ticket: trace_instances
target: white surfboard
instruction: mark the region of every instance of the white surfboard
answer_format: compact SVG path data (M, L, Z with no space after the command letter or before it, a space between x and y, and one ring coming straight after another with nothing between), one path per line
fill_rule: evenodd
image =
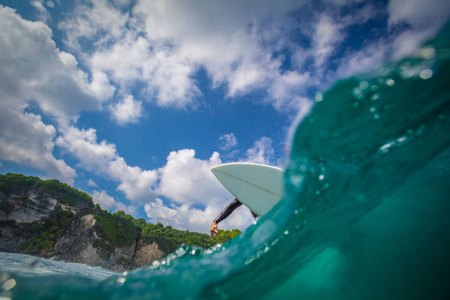
M216 166L210 169L212 172L228 191L240 201L258 215L262 216L272 209L275 204L277 204L284 195L283 170L279 168L275 167L252 163L229 163Z

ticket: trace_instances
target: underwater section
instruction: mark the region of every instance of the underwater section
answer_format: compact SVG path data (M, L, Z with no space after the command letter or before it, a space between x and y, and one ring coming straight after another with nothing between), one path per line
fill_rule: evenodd
M1 297L16 299L227 299L447 299L450 294L450 217L450 47L450 27L446 26L442 32L411 57L383 68L379 72L339 81L324 94L317 95L315 107L297 128L285 174L286 197L270 212L232 241L207 249L182 246L173 254L146 267L110 277L100 282L88 276L68 275L23 276L12 272L3 272Z

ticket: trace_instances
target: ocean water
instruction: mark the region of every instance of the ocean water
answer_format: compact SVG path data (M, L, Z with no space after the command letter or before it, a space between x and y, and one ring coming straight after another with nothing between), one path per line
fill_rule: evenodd
M448 26L412 57L384 67L377 72L339 81L325 93L316 97L317 102L312 111L297 128L285 174L286 198L268 214L234 240L211 249L181 247L172 255L151 265L125 273L118 273L79 265L70 270L62 262L15 264L11 261L24 261L24 256L0 255L2 299L312 299L450 299L450 30Z

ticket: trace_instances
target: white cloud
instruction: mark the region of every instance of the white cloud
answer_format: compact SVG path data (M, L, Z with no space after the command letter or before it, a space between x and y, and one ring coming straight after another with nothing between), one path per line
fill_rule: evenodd
M81 110L98 108L104 99L99 98L91 89L86 74L78 69L76 59L70 54L57 49L52 38L52 30L42 22L32 22L24 20L10 8L0 6L0 28L9 28L0 32L0 66L0 89L3 104L17 109L31 100L38 104L41 110L57 118L61 122L66 122L70 119L75 119Z
M113 42L122 37L128 21L128 13L122 14L119 9L114 8L112 4L105 0L88 1L85 3L79 3L75 7L69 18L59 24L59 28L66 33L66 38L65 43L71 48L75 50L81 50L80 40L88 40L98 47L104 47L109 43Z
M237 139L233 133L228 133L230 134L225 134L219 137L219 139L222 143L220 149L225 150L229 150L232 148L236 147L238 142L237 143Z
M450 2L445 0L433 0L429 1L413 0L391 0L388 6L389 18L388 22L391 27L395 27L395 25L406 23L411 27L407 30L400 32L394 42L395 58L400 58L406 55L409 55L419 48L428 38L433 35L448 21L450 14Z
M334 52L338 44L344 40L345 36L342 30L343 28L342 24L335 22L332 18L325 14L322 14L319 19L318 23L316 25L316 30L313 38L314 40L314 50L315 62L318 67L322 66Z
M132 215L136 215L137 209L138 208L134 205L130 205L128 206L121 202L116 200L115 198L109 195L106 191L102 190L101 192L97 191L93 191L92 195L93 201L94 203L98 203L101 207L102 209L110 211L119 211L119 210L123 211L128 214Z
M96 188L99 186L91 179L89 179L88 184L88 186Z
M137 209L136 205L130 205L128 206L124 204L121 202L116 202L116 209L114 210L118 211L120 210L125 212L126 214L135 215L136 215L137 211Z
M46 8L44 5L44 2L41 0L39 1L35 0L37 1L32 1L31 4L39 13L38 12L39 17L42 21L47 22L51 19L51 17Z
M128 199L134 202L141 203L153 200L155 196L152 187L155 183L158 176L156 171L150 170L142 170L141 168L128 166L124 159L118 155L115 145L105 141L97 142L96 129L80 130L71 126L57 140L57 145L67 150L79 160L82 167L88 170L107 177L119 182L118 190L122 191Z
M49 176L53 178L57 178L66 183L73 184L76 176L76 171L61 160L55 158L52 153L55 145L54 141L56 134L56 129L51 125L47 125L43 123L40 116L30 113L22 113L9 109L3 105L0 105L0 159L10 161L38 169L45 172Z
M159 169L160 179L159 187L157 193L164 196L179 204L200 204L205 205L222 201L224 196L227 195L223 188L213 175L209 168L222 163L218 153L214 152L208 160L202 160L195 157L195 151L191 149L185 149L175 152L171 152L167 158L167 164Z
M279 20L285 18L287 12L302 5L295 1L282 1L275 4L271 1L264 1L254 5L250 1L208 2L198 3L194 1L153 1L141 0L136 3L131 14L122 12L104 1L92 2L90 10L83 6L76 9L70 18L59 25L67 34L66 44L79 52L89 62L92 71L111 74L110 78L125 93L137 82L144 86L141 92L161 106L184 107L196 107L198 97L202 95L194 78L199 68L204 68L213 81L213 86L226 85L229 98L259 89L273 86L273 91L280 91L280 83L289 81L281 70L282 57L273 57L272 52L282 47L280 43L272 44L275 37L279 39L284 29ZM291 100L290 84L285 84L286 92L268 93L268 100L275 96L276 108L289 107L280 104ZM83 52L80 46L80 40L90 40L99 47L95 50Z
M367 72L374 70L378 68L385 62L387 57L391 50L388 43L383 39L381 39L376 42L371 43L370 47L366 47L365 49L358 51L350 51L344 55L336 73L338 77L348 77L357 74Z
M167 225L169 224L173 224L173 217L177 214L177 210L165 206L160 198L156 198L156 200L150 203L145 205L145 210L146 212L148 217L150 218L151 222L156 223L160 222Z
M110 110L115 121L120 125L124 125L128 123L137 123L143 112L142 106L142 102L134 100L132 95L129 96L122 100L120 102L110 106Z
M274 153L274 149L272 145L273 140L267 137L263 137L255 142L253 147L247 150L246 155L246 161L270 165L272 162Z
M388 4L389 19L388 21L391 26L402 22L406 22L411 25L416 29L434 27L438 30L447 21L450 14L450 3L445 0L431 0L427 1L417 0L390 0Z
M114 207L116 206L116 202L114 198L112 196L108 195L106 191L102 190L101 192L95 191L92 194L93 202L100 205L102 209L109 210Z

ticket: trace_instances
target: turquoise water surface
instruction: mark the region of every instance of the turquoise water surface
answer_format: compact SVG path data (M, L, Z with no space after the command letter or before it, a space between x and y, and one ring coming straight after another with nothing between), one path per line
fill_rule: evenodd
M105 279L94 276L56 273L28 275L9 269L3 272L3 297L15 299L316 299L449 299L450 290L450 33L449 26L412 57L385 67L377 73L341 80L325 93L316 97L317 102L312 111L297 128L285 176L286 198L268 214L232 241L211 249L181 247L172 255L150 266L122 274L114 273Z

